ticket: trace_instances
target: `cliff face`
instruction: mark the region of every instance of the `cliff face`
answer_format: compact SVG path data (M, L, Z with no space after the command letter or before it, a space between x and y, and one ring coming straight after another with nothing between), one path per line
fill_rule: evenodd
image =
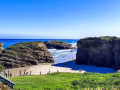
M2 47L3 45L0 41L0 54L2 52L3 48Z
M116 37L111 37L108 36L104 37L99 37L80 39L77 43L78 51L77 49L76 60L76 64L81 64L94 65L100 67L105 67L112 68L116 70L120 69L120 39Z
M45 41L44 44L46 44L47 48L50 49L76 49L76 47L72 47L72 44L70 44L65 42L59 41L53 40L55 41Z
M0 64L6 67L7 68L13 68L24 67L30 65L37 65L39 63L54 63L52 52L51 54L47 49L45 44L39 41L40 42L28 42L18 43L8 47L6 50L2 50L1 54L0 55Z

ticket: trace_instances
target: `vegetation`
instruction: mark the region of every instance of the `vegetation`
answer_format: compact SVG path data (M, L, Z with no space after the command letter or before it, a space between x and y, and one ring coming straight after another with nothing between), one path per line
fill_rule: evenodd
M120 38L113 36L103 36L99 37L87 37L82 39L88 40L99 39L107 41L120 40Z
M4 68L4 66L0 65L0 73Z
M64 41L59 41L55 40L51 42L54 44L59 43L61 43Z
M117 90L120 89L120 73L113 73L109 74L111 73L103 74L97 73L85 72L84 74L78 73L62 73L56 72L58 73L54 73L43 75L22 76L16 77L9 77L9 79L11 79L16 85L13 90L19 90L17 89L21 88L21 90L93 90L93 88L97 88L97 90L112 90L112 88L117 88L113 90Z
M24 42L15 44L11 46L7 47L7 49L11 49L9 50L14 51L19 48L25 49L26 48L34 46L38 46L38 42L36 41L37 42L33 41L35 42Z
M2 44L1 41L0 44Z

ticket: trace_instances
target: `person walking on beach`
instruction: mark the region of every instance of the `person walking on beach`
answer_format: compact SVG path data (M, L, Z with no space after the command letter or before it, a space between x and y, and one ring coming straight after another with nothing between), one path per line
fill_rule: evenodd
M65 60L65 56L63 56L64 61Z
M4 75L6 75L6 78L7 76L6 67L4 70Z
M25 74L28 75L28 72Z
M82 71L82 69L79 69L80 74Z
M26 74L26 69L24 69L24 74Z
M10 77L12 77L12 73L10 73Z

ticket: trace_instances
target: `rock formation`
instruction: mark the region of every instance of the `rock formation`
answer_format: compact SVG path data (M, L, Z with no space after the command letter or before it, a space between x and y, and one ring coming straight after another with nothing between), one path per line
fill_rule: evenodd
M76 49L76 47L72 47L72 44L71 44L61 41L53 40L55 41L45 41L44 44L46 44L47 48L50 49Z
M99 67L103 67L114 68L112 69L116 70L120 69L120 38L107 36L103 36L105 37L92 37L81 39L78 41L77 42L77 48L78 48L76 56L76 64L80 64L79 65L81 64L94 65Z
M0 54L2 52L3 48L2 47L3 45L0 41Z
M8 47L7 48L6 50L2 50L1 54L0 55L0 65L2 65L6 67L7 68L15 68L24 67L30 65L37 65L39 63L54 63L53 57L52 53L51 53L47 50L46 46L43 42L37 41L33 42L28 42L18 43Z

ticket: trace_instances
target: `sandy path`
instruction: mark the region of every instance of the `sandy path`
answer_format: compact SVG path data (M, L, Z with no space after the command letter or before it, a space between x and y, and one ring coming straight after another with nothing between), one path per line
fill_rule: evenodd
M24 74L24 70L25 68L28 73L29 75L31 70L31 74L34 75L40 75L40 70L41 72L41 74L47 74L50 70L50 73L57 72L57 71L62 72L68 72L75 73L79 73L79 70L71 70L71 68L63 67L55 66L51 66L55 64L54 63L41 63L43 64L34 65L26 67L22 67L18 68L9 69L9 72L11 72L13 77L15 76L19 76L20 75L20 71L21 69L21 74ZM74 58L74 59L69 60L67 61L72 61L76 59ZM84 73L86 71L81 71L81 73Z

